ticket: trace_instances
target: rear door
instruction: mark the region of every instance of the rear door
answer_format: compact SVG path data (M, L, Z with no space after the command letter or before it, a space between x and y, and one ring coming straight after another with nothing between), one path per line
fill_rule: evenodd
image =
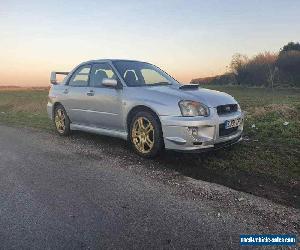
M88 123L88 116L86 108L86 103L88 98L87 94L89 82L90 73L91 69L91 65L82 65L84 66L79 66L77 70L73 73L67 84L63 90L62 95L64 95L64 102L63 104L72 123L79 124L83 125Z
M110 78L115 79L119 81L115 73L109 63L98 63L93 65L90 76L90 85L87 92L87 108L89 111L88 118L90 126L92 126L122 131L124 130L123 120L122 103L122 89L120 88L107 87L101 84L104 78Z

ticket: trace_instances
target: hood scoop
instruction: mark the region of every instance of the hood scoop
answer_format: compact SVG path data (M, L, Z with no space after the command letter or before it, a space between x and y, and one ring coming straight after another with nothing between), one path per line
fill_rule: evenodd
M195 84L187 84L186 85L182 85L178 88L180 89L185 90L195 90L199 88L199 85Z

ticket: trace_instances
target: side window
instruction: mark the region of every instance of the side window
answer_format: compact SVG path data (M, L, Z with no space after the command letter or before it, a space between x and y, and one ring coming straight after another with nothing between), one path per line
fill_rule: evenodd
M144 79L146 85L147 84L156 84L162 82L169 82L169 81L157 72L151 69L143 69L142 68L141 73Z
M135 71L136 70L131 70L131 69L129 70L125 70L127 71L123 74L125 75L123 76L126 83L130 83L128 84L135 86L133 85L137 85L139 84L139 80Z
M71 86L78 87L84 87L88 86L89 77L90 69L91 71L91 66L89 65L86 65L79 67L73 74L69 82L70 87Z
M102 86L102 82L104 78L108 78L117 79L117 77L113 71L111 67L108 63L98 63L100 64L95 64L92 69L91 76L91 80L90 85L94 87L98 87Z

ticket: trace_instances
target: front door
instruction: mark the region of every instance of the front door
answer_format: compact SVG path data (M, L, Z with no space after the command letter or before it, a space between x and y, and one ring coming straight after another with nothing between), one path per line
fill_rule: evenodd
M89 126L111 129L120 131L124 130L123 120L122 103L122 89L115 88L103 86L102 82L104 78L112 78L118 80L116 75L111 67L108 63L99 63L93 65L90 76L90 84L87 91L88 101L87 103Z

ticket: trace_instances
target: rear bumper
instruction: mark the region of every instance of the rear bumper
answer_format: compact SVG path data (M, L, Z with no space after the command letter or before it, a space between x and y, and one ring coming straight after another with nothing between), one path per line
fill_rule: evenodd
M165 148L168 149L182 151L203 151L227 146L238 142L242 139L243 125L243 121L239 127L238 127L228 133L220 134L222 131L222 127L225 121L241 117L244 121L244 112L235 112L230 114L219 116L215 108L210 108L210 117L184 117L164 116L160 116L164 138Z
M48 116L52 121L53 117L53 104L49 102L47 104L47 110Z

